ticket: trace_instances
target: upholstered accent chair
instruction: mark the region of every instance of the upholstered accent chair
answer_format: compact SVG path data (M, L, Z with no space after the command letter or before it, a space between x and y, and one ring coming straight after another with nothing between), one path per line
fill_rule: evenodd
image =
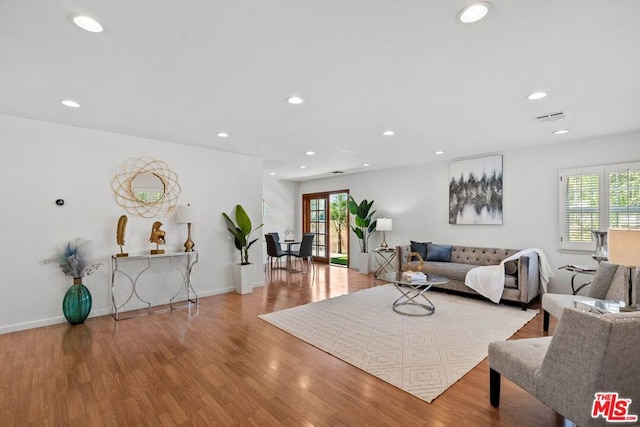
M617 300L626 301L628 298L628 278L629 270L623 266L612 264L605 262L601 262L597 270L589 289L588 296L579 295L546 293L542 295L543 323L543 330L548 332L549 324L549 316L551 315L558 319L562 316L563 311L565 307L575 307L575 301L600 299L609 300Z
M618 392L619 399L631 399L627 414L640 416L640 358L637 353L640 348L640 312L606 314L594 313L566 307L553 336L547 337L511 340L491 343L488 348L490 372L490 404L499 408L501 375L507 378L561 415L582 427L609 425L603 417L591 418L595 393Z

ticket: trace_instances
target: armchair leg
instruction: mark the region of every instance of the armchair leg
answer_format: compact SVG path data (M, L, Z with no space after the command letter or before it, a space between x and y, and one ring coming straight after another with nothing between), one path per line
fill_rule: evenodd
M549 328L550 314L545 310L543 310L543 331L548 332Z
M498 372L490 368L490 404L494 407L499 407L500 394L501 378L501 374Z

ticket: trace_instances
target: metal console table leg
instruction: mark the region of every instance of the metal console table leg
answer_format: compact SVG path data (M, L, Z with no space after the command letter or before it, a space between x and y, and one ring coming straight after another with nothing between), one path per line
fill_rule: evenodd
M193 269L198 263L198 253L194 251L168 254L147 255L123 257L112 256L111 292L112 316L115 320L121 320L143 316L155 313L187 307L199 304L199 299L198 295L193 288L191 280ZM169 309L152 311L150 302L145 300L138 294L137 287L138 280L143 274L152 269L152 259L163 259L169 257L169 263L171 267L179 271L182 277L181 285L176 293L169 300ZM115 298L116 282L116 272L127 278L131 286L131 290L123 303L118 305ZM122 318L121 315L122 309L131 302L134 296L138 300L147 306L143 308L144 312ZM135 260L146 260L146 265L136 274L129 274L120 268L119 263L129 263ZM186 300L184 304L178 305L174 302L181 293L186 293ZM186 257L186 265L181 265L178 260Z

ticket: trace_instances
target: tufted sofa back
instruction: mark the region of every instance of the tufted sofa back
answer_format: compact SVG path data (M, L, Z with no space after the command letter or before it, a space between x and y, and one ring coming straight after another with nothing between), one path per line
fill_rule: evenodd
M498 265L504 259L520 251L519 250L511 249L484 248L480 247L453 246L451 262L478 265L482 266L491 265Z

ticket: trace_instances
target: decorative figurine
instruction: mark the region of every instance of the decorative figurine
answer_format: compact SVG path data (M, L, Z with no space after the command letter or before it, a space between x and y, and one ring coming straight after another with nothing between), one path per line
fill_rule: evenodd
M128 219L126 215L122 215L118 220L117 231L116 235L117 243L120 247L120 253L116 254L117 257L127 257L129 253L124 253L123 248L125 244L125 232L127 221Z
M150 251L152 255L157 254L163 254L165 253L164 249L159 249L159 245L165 245L165 231L160 229L162 223L158 221L153 223L151 235L149 241L156 244L156 249Z

